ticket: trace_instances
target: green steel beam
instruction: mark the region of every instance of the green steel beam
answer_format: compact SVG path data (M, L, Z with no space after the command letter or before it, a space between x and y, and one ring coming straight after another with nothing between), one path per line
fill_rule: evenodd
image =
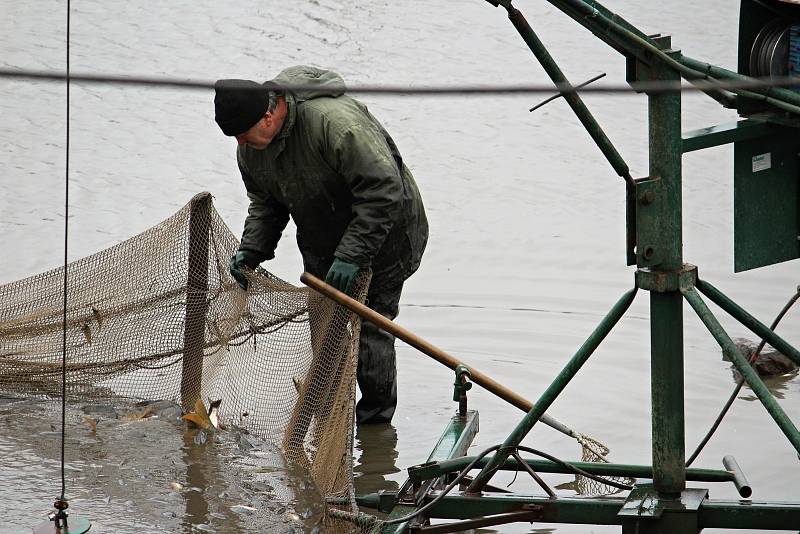
M677 291L650 292L651 357L652 440L653 485L661 495L679 495L685 488L685 459L683 369L683 323L681 294ZM660 250L655 251L660 260L658 265L648 265L653 271L676 272L682 270L682 188L681 95L677 93L648 94L649 126L649 175L659 179L659 189L654 202L660 211L650 222L660 235L659 244ZM651 66L648 72L653 80L679 82L680 74L663 63Z
M689 81L712 81L706 73L696 71L678 62L661 50L656 39L647 36L635 27L594 0L547 0L588 29L601 40L624 55L633 56L647 63L659 59L667 64ZM711 87L701 89L709 96L727 108L735 108L735 99L727 92ZM488 0L495 5L510 2L510 0Z
M518 425L506 439L500 449L494 453L489 463L483 468L470 485L468 492L479 493L509 456L513 449L520 443L555 400L631 305L638 289L634 287L622 296L575 354Z
M704 528L733 529L775 530L784 530L797 531L800 524L800 503L755 501L721 501L707 500L701 507L699 514L699 525Z
M683 133L682 152L686 153L740 141L758 138L768 134L772 128L769 122L753 119L747 119L739 121L691 131Z
M604 524L608 525L621 524L621 520L617 515L626 500L621 498L563 498L551 499L547 496L519 494L485 494L477 496L466 493L451 493L429 510L429 516L440 519L464 519L525 510L534 510L539 512L538 522L584 524ZM437 495L431 494L429 501Z
M618 515L625 503L625 498L562 498L552 499L541 496L516 494L510 495L484 495L480 497L461 493L446 496L430 509L430 516L442 519L464 519L527 510L538 516L534 521L549 523L620 525L628 518ZM701 503L697 516L698 524L702 528L748 529L761 530L796 530L800 524L800 503L755 501L717 501L706 499ZM431 494L430 500L437 495Z
M583 101L577 93L564 93L563 97L619 177L630 178L629 168ZM520 11L511 6L510 1L506 7L509 19L552 81L559 87L570 86L571 84L549 52Z
M564 463L594 475L651 479L653 475L653 466L630 464L570 461ZM458 472L467 467L475 458L471 456L412 467L408 469L410 479L415 482L437 478L450 473ZM723 470L690 468L686 472L686 480L710 482L736 482L736 474L730 471ZM574 471L560 464L548 460L526 459L526 463L537 472L544 473L574 474ZM500 469L510 471L518 471L522 468L514 458L508 458ZM489 462L489 458L483 458L477 462L473 468L478 469L482 468Z
M792 360L795 364L800 365L800 352L773 331L742 308L711 284L702 280L698 280L696 286L702 293L726 312L758 336L766 341L773 347Z
M626 20L594 0L547 0L547 1L594 34L599 39L622 54L632 54L642 57L643 49L639 43L632 42L627 36L628 34L637 38L648 44L653 44L652 39ZM621 35L619 31L612 31L615 27L628 33Z
M630 173L629 167L587 107L577 92L565 92L561 94L583 126L614 170L616 174L624 179L626 183L626 225L627 231L626 254L628 265L635 264L635 223L636 219L634 198L635 192L635 185ZM515 8L508 2L500 2L507 11L509 19L550 78L557 87L571 87L570 83L554 59L520 11Z
M697 291L692 287L683 292L687 300L694 309L698 316L740 373L793 446L800 454L800 433L791 420L782 409L772 394L760 378L757 373L745 358L708 308Z

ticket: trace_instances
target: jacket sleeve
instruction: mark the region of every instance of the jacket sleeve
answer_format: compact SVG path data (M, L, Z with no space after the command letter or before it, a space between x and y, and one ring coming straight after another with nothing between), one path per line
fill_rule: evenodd
M338 134L333 149L334 167L344 180L353 197L352 218L335 252L336 257L365 268L370 266L389 233L401 209L404 185L401 173L384 136L378 128L371 124L351 126Z
M287 208L273 198L269 193L258 186L239 159L239 167L250 202L242 236L240 248L258 253L261 257L260 261L274 258L274 252L281 235L289 220L289 213Z

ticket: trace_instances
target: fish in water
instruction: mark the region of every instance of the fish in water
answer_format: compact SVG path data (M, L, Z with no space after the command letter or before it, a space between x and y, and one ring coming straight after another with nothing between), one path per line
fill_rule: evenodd
M207 411L205 405L201 399L196 399L194 411L183 415L182 419L186 420L191 426L206 430L215 430L220 428L218 413L221 399L214 401L209 400L209 407Z

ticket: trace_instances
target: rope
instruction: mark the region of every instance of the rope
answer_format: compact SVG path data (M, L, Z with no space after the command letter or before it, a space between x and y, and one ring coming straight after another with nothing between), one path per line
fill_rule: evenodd
M62 370L61 443L61 488L60 501L64 501L66 485L65 478L65 444L66 436L65 432L66 420L66 385L67 367L66 363L67 331L68 276L68 230L69 208L69 159L70 137L70 6L71 1L67 0L66 60L66 116L65 169L65 204L64 227L64 267L63 290L63 325Z
M734 389L720 413L705 436L687 461L686 468L691 465L711 438L728 412L744 383L744 378L740 376ZM798 286L798 291L787 303L777 316L769 328L774 331L785 315L798 299L800 299L800 286ZM748 363L754 364L766 344L766 340L762 339L756 350L750 358Z

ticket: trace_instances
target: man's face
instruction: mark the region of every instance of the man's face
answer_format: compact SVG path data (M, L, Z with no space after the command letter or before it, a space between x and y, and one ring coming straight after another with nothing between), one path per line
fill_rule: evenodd
M235 136L239 145L246 144L257 150L264 150L272 141L279 131L281 126L272 112L268 112L264 117L247 131L241 134Z

